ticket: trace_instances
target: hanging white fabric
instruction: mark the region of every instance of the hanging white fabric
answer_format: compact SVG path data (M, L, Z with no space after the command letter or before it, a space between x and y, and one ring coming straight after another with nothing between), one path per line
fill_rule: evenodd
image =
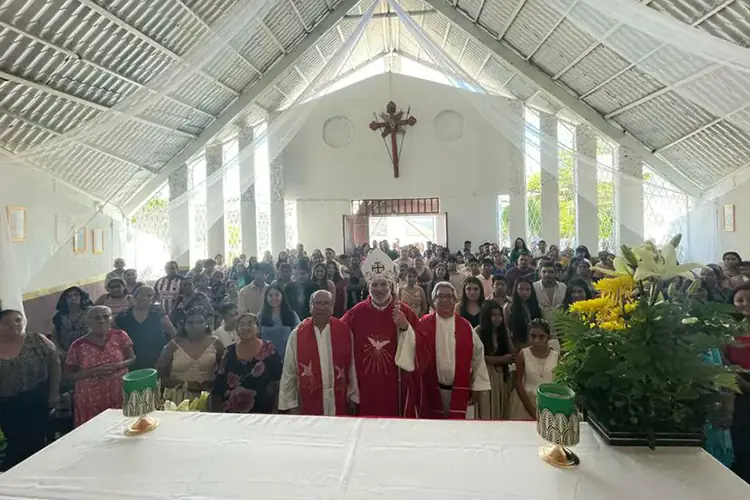
M23 247L25 243L15 243L11 241L11 233L7 210L2 210L2 214L0 214L0 277L0 303L2 309L14 309L24 313L23 302L23 284L19 278L14 251L15 247Z

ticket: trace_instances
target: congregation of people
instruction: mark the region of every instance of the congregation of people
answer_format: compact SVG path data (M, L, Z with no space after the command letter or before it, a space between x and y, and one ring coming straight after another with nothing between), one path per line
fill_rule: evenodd
M106 409L122 407L121 377L131 369L155 368L164 387L179 398L195 398L205 391L210 392L210 411L237 413L283 413L336 416L536 420L535 393L540 383L551 382L564 346L551 325L554 313L597 295L594 283L603 276L597 269L613 269L614 254L604 251L593 257L585 246L562 250L541 240L531 250L520 237L508 250L487 242L475 250L468 240L458 252L436 244L404 245L372 242L342 255L329 248L308 253L302 244L273 258L268 251L261 260L243 254L226 264L222 255L199 261L183 274L176 261L166 263L163 276L151 284L139 280L137 272L119 258L106 278L106 293L94 300L80 287L67 288L58 299L50 333L25 332L25 319L18 310L0 311L0 425L8 445L2 466L7 469L40 449L49 441L49 419L69 412L73 426L80 426ZM710 264L701 270L697 299L733 304L737 314L750 322L750 264L734 252L726 252L720 265ZM739 376L740 392L735 397L730 446L735 470L747 480L750 466L750 376ZM736 346L717 359L750 370L750 346Z

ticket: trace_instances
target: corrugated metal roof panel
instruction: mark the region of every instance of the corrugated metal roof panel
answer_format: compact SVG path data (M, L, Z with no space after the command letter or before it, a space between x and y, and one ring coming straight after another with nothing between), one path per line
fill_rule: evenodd
M255 67L264 72L268 70L273 63L281 54L281 50L274 42L259 26L256 22L251 22L246 33L247 37L242 36L237 46L241 54L252 63Z
M594 38L579 30L571 23L567 21L563 21L554 31L533 57L531 61L549 74L555 75L594 42Z
M720 68L680 87L677 91L686 98L702 106L712 113L722 116L735 111L742 106L750 104L750 88L747 83L749 76L728 68Z
M690 133L705 123L710 121L714 118L703 109L687 101L674 92L668 92L642 105L637 106L614 117L615 121L621 125L633 135L654 149L656 149Z
M649 76L635 68L627 71L587 97L585 101L603 114L607 114L659 89L663 86L660 83Z
M553 9L542 0L529 0L524 6L505 34L504 38L508 43L525 56L529 55L543 39L554 27L561 17L560 13Z
M628 62L621 58L615 53L605 46L600 45L591 52L560 77L560 81L580 95L585 94L598 85L628 66Z
M483 1L481 0L459 0L457 3L458 8L463 11L472 19L476 19L479 10L482 5Z
M263 20L270 30L281 43L285 47L290 47L300 35L304 33L304 29L299 18L294 13L287 2L282 2L272 6L264 17Z
M493 0L487 0L479 18L478 23L491 33L496 36L507 28L507 24L517 4L517 1Z
M729 124L722 124L697 134L660 154L678 166L701 186L710 186L729 175L734 171L747 165L750 161L750 138L735 127Z

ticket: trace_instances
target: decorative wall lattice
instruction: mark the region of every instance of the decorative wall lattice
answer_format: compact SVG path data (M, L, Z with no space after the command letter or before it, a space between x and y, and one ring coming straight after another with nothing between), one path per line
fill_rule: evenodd
M563 121L558 121L557 131L558 143L558 186L560 247L564 248L568 247L575 248L577 244L577 206L576 167L575 144L575 128Z
M232 197L225 200L225 229L226 247L228 255L224 257L228 262L237 257L242 253L241 227L240 210L240 197Z
M610 145L602 141L599 141L598 161L597 170L597 211L599 227L598 231L599 237L599 250L605 250L617 254L618 252L616 248L615 213L614 175L612 170L614 163L614 150Z
M288 249L295 248L299 241L297 219L297 200L285 200L285 246Z
M509 223L510 211L509 209L510 205L510 195L499 195L497 198L497 212L499 224L498 237L498 243L501 248L510 247Z
M260 260L265 252L271 249L271 236L270 213L270 203L266 202L256 202L257 230L257 256Z
M188 196L189 218L191 222L190 233L190 257L192 261L208 257L207 232L208 226L207 222L206 189L206 162L205 157L200 157L193 163L188 165L189 181L188 187L190 191Z
M169 187L165 187L153 197L137 211L131 220L131 226L128 238L132 238L135 250L135 262L129 265L135 266L140 279L147 280L156 279L162 275L164 263L170 259Z
M675 186L648 167L644 165L644 231L646 239L650 239L658 245L666 244L677 232L683 234L682 242L678 248L678 258L682 258L689 254L688 221L688 213L690 201L690 197L680 191Z

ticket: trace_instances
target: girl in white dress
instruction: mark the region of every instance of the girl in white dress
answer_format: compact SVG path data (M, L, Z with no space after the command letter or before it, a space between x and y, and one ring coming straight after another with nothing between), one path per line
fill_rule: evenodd
M530 322L528 336L529 346L521 350L517 358L514 385L514 391L511 397L510 410L510 420L536 420L536 389L541 383L554 382L553 370L558 361L559 353L549 347L550 333L550 328L547 322L541 319L535 319Z

